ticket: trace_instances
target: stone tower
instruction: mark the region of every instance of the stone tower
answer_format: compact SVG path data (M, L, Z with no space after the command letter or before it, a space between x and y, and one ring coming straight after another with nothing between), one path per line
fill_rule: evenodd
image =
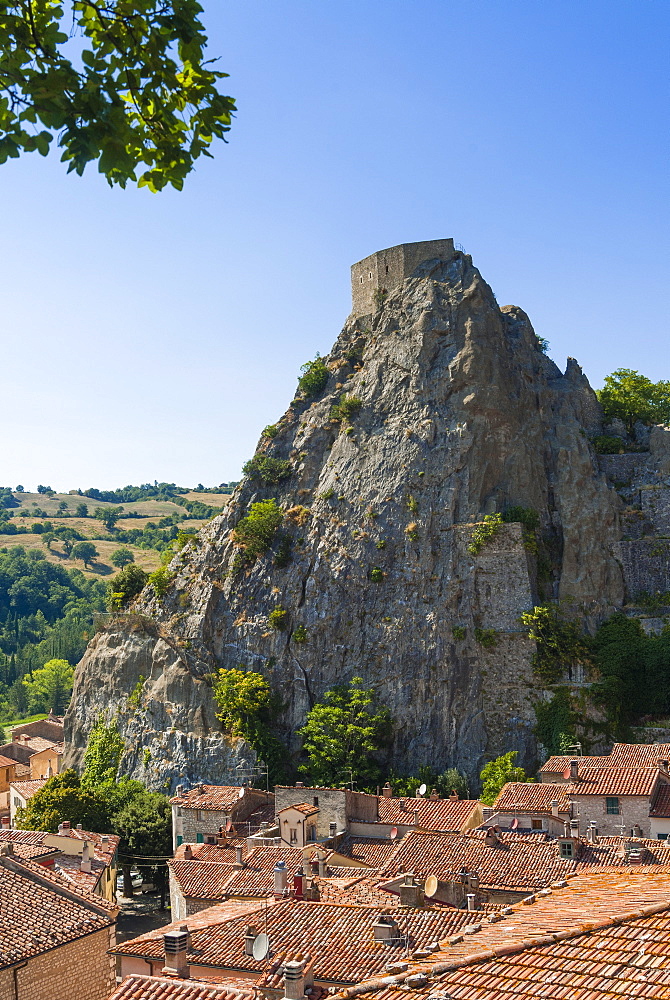
M449 260L453 257L455 250L452 238L404 244L376 252L355 264L351 268L353 315L365 315L375 312L378 306L375 295L379 292L389 292L400 285L422 263L429 260Z

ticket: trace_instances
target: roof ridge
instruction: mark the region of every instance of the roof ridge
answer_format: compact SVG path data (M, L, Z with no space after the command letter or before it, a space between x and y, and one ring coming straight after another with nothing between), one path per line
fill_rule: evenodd
M13 873L26 878L68 899L113 921L119 910L118 906L79 887L73 888L63 882L60 876L55 873L46 874L46 870L40 865L27 859L17 861L6 855L1 855L0 860L0 865Z

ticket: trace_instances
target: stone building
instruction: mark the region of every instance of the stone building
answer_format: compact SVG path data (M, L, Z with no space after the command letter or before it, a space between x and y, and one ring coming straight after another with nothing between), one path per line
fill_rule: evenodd
M218 838L235 824L250 820L252 814L266 807L271 807L273 796L269 793L245 786L229 786L209 785L200 783L188 790L178 786L176 795L170 800L172 806L173 850L183 843L216 843Z
M445 239L404 244L376 252L353 265L351 271L353 315L367 315L376 311L380 298L401 285L404 280L409 277L421 263L430 260L451 260L455 251L453 239Z

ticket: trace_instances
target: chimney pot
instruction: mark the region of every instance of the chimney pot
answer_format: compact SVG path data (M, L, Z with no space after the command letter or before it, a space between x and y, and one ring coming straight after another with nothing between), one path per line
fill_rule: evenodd
M275 866L273 873L274 879L274 895L279 897L283 895L287 887L288 875L288 871L284 862L280 860Z
M476 897L474 893L467 893L467 911L474 911L477 909L476 904Z
M184 859L189 860L193 858L193 852L190 844L187 843L184 848L184 852L183 853Z
M64 831L68 831L71 829L71 825L70 821L64 821L63 820L62 827Z
M305 995L306 979L305 968L307 963L305 959L302 961L290 961L285 963L284 968L284 980L285 996L286 1000L301 1000Z
M559 818L559 800L552 800L551 805L551 809L552 817Z
M578 779L579 775L579 762L576 760L570 760L570 779L574 780Z
M337 832L337 826L336 822L330 822L329 827L329 835L331 838L336 836Z
M295 787L298 788L302 788L304 787L304 783L301 781L296 781Z
M164 973L184 977L188 977L188 960L187 956L189 940L187 925L182 925L178 931L169 931L163 935L165 959Z
M242 858L243 850L241 846L235 846L235 867L240 868L244 867L243 856Z
M389 782L387 781L382 789L382 796L388 798L392 798L392 788Z
M89 841L84 841L83 849L81 858L80 869L82 872L91 873L91 851Z
M391 916L385 914L378 917L373 926L374 940L379 943L390 943L393 939L397 938L398 924Z
M245 952L245 956L253 956L253 945L258 933L256 927L252 925L248 925L246 929L244 938Z

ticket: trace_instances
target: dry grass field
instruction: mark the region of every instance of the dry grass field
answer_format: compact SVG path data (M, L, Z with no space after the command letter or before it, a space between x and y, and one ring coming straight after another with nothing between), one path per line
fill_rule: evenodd
M50 551L43 543L41 535L29 533L24 535L0 535L0 548L7 548L21 546L26 549L35 549L44 553L47 560L68 569L81 569L87 577L100 579L114 575L119 570L110 563L111 554L119 548L124 547L133 552L136 564L148 573L160 566L160 554L152 549L142 549L113 540L108 541L95 539L94 543L99 553L98 558L91 563L90 567L84 567L81 561L65 557L61 551L58 543L54 542Z

